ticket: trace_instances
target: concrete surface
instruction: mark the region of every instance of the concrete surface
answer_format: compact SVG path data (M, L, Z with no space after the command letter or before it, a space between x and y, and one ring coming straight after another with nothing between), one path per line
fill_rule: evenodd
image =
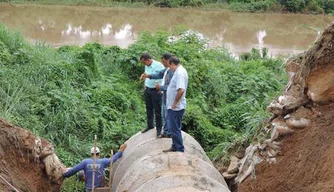
M132 137L126 142L128 146L121 159L113 166L113 179L112 192L121 192L125 191L132 192L136 191L141 192L156 192L160 191L167 192L177 191L188 192L194 191L223 192L229 192L227 185L220 173L214 167L202 148L196 140L186 133L182 132L185 149L185 153L175 152L163 153L162 150L170 147L172 142L171 138L156 139L156 129L143 133L138 133Z

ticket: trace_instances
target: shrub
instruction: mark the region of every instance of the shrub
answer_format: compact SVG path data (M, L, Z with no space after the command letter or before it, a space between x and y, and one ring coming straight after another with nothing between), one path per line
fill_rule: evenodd
M324 12L324 10L316 3L318 2L312 1L306 6L305 10L310 13L315 14L323 14Z
M325 12L326 13L332 13L334 9L334 0L319 0L318 3L320 6Z
M285 7L286 7L289 12L293 12L295 13L300 12L304 9L306 4L304 0L280 0L280 3Z
M240 2L232 2L230 5L230 9L241 12L243 11L258 12L265 12L270 10L271 11L276 11L280 10L280 6L278 6L278 3L274 0L257 0L255 1L251 1L246 3Z

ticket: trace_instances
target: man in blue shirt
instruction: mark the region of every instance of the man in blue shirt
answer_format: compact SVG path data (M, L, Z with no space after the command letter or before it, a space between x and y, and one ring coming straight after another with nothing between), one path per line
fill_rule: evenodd
M92 147L90 152L91 152L92 157L90 158L85 159L81 162L73 167L69 169L64 169L63 172L63 176L66 177L70 177L79 171L83 170L85 175L85 184L86 190L87 192L92 190L93 167L94 161L94 147ZM94 171L95 177L94 184L94 188L103 187L104 187L104 180L105 178L104 173L104 169L108 167L110 165L111 159L109 158L103 158L99 159L100 150L97 146L95 149L96 158L95 161L95 167ZM123 153L126 148L126 144L122 144L124 145L121 145L120 149L112 158L112 163L116 162L119 158L121 158Z
M159 137L161 133L162 127L161 106L161 95L156 89L156 83L162 84L162 78L154 80L155 79L150 79L146 78L145 81L145 95L144 93L146 108L147 122L147 126L143 131L142 129L142 133L144 133L149 130L154 128L154 115L155 117L157 133L157 137ZM145 73L141 75L140 79L144 79L144 74L154 74L164 69L164 67L160 62L153 60L148 54L144 54L140 57L140 61L145 65Z
M171 80L167 90L167 100L166 104L168 112L168 125L170 128L172 136L172 146L168 149L162 152L174 152L172 151L184 152L184 147L182 137L181 127L182 123L182 118L185 111L186 105L186 92L188 84L188 75L186 69L180 64L180 60L176 57L172 57L169 59L170 69L175 72Z
M169 64L168 60L172 57L172 55L168 53L164 53L162 56L161 60L165 68L157 73L153 74L144 74L144 78L155 79L161 79L162 77L162 84L156 83L156 89L157 91L161 91L163 92L162 99L162 103L161 108L162 108L163 126L163 133L157 138L169 138L171 137L171 133L167 124L167 114L166 101L167 89L171 79L172 79L174 73L169 69Z

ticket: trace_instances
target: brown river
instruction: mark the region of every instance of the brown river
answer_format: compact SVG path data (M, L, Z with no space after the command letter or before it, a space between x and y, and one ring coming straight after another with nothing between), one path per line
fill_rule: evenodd
M99 42L108 45L117 45L124 48L133 43L141 32L145 31L156 32L160 27L171 31L181 25L187 28L198 32L209 38L211 46L226 46L230 49L232 53L237 54L248 51L253 47L259 48L266 47L269 49L271 55L285 54L292 54L301 52L308 48L321 33L322 30L332 21L334 17L321 15L283 14L273 14L239 13L227 11L208 11L193 9L138 8L117 8L95 7L69 6L53 6L19 5L0 4L0 22L5 24L11 29L20 31L26 39L32 42L39 40L45 41L55 47L72 44L82 45L88 42Z

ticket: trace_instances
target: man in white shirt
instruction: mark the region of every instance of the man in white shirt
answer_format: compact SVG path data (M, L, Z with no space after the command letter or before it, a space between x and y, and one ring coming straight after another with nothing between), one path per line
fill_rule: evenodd
M183 115L185 111L186 105L186 92L188 84L188 75L186 69L180 64L180 60L176 57L169 58L170 70L174 71L174 74L171 80L167 90L167 98L166 105L168 112L168 125L170 129L172 138L172 147L166 150L163 150L163 152L173 152L177 151L180 152L184 152L184 148L183 143L181 130L182 120Z

